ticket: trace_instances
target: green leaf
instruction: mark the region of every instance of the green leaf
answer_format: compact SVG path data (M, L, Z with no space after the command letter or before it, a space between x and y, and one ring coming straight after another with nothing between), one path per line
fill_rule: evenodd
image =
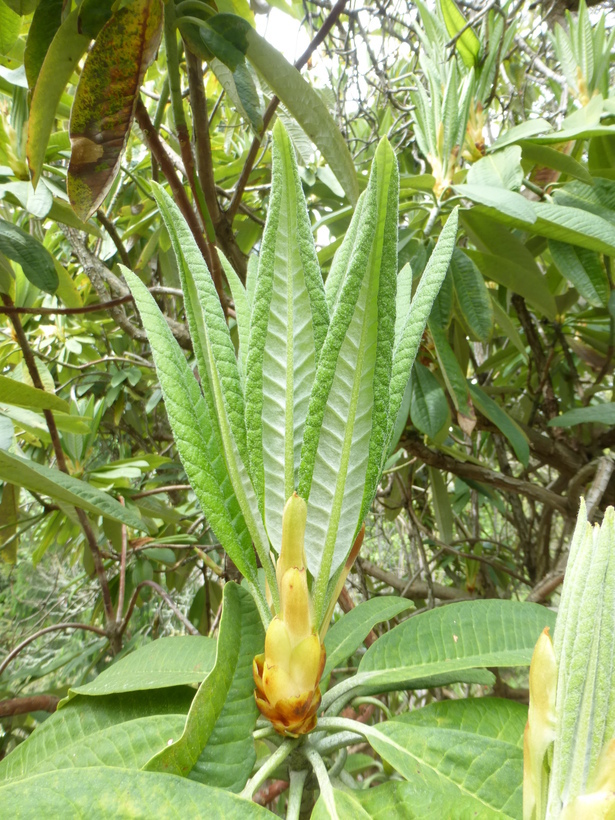
M549 248L553 261L564 278L568 280L589 303L596 306L607 306L611 291L607 275L597 252L554 240L549 240Z
M24 55L24 63L29 90L34 89L43 63L49 47L62 21L63 0L41 0L34 13L28 33Z
M523 749L519 742L524 730L511 742L507 737L498 736L499 702L491 703L494 713L492 723L484 705L474 709L475 701L463 701L460 709L421 709L402 718L382 723L367 733L368 742L383 758L420 791L427 788L435 793L435 799L440 805L442 817L467 816L519 818L522 812ZM502 700L505 721L510 719L510 711ZM527 710L519 705L516 725L520 714L527 716Z
M412 390L410 410L410 416L412 423L417 430L434 440L450 418L450 413L445 393L440 383L430 370L416 361L412 373Z
M222 252L218 248L218 253L231 293L235 309L237 328L239 338L238 365L243 383L245 383L245 371L248 354L250 329L251 307L248 302L246 290L235 270Z
M576 408L562 414L552 419L548 422L548 426L555 427L569 427L581 424L590 423L598 423L605 424L610 426L615 425L615 402L599 404L598 405Z
M21 26L21 18L2 0L0 0L0 55L7 55L19 37Z
M357 232L357 242L344 279L321 354L310 400L301 456L299 495L308 500L306 551L308 569L319 577L316 608L318 620L330 574L343 563L372 500L379 475L388 419L389 389L395 318L394 311L397 270L397 221L398 185L397 162L388 141L382 140L377 149Z
M447 272L455 244L458 224L458 210L454 209L449 216L423 273L402 328L398 342L395 347L391 375L388 442L390 441L403 396L423 334L431 310Z
M95 38L105 24L112 17L114 0L82 0L79 9L79 27L81 32L93 38Z
M356 204L359 194L356 170L346 143L323 101L316 91L305 81L297 69L289 63L284 57L253 29L249 28L246 34L248 45L246 56L310 138L316 145L333 172L352 204Z
M163 817L169 820L183 820L187 817L201 817L205 806L208 820L267 820L272 816L266 809L221 789L213 788L171 775L131 770L113 767L93 767L79 772L78 778L71 770L47 773L4 785L0 790L0 802L9 817L70 817L74 818L111 817Z
M0 219L0 252L10 259L20 264L27 279L35 286L48 293L54 293L58 286L59 282L53 258L40 242L18 226Z
M105 766L140 768L155 753L166 746L168 740L181 734L195 690L185 687L176 687L163 691L145 691L119 697L107 695L99 698L76 697L38 726L35 732L0 763L0 781L19 779L60 769L81 769L94 766ZM77 779L82 775L73 771L73 776Z
M469 401L469 392L465 375L449 343L445 332L430 319L428 325L434 344L441 373L456 409L462 415L470 419L474 419L474 414Z
M336 251L325 284L325 291L329 315L333 316L342 283L347 273L357 239L357 234L361 221L361 215L365 199L365 191L357 202L351 222L344 235L343 240Z
M146 526L133 511L123 506L111 496L78 479L59 471L4 451L0 451L0 479L83 509L96 515L101 515L141 531L146 531Z
M132 273L124 268L124 274L133 294L151 345L169 419L180 457L187 475L216 535L244 576L254 583L256 578L256 564L249 537L230 484L223 459L223 453L219 438L215 434L215 422L206 404L194 375L153 298L141 281ZM191 297L185 287L186 301Z
M69 409L68 403L54 394L33 387L24 383L8 377L0 375L0 394L4 403L27 408L48 409L68 413Z
M224 588L222 613L215 665L198 690L191 707L182 736L151 759L145 766L146 770L186 776L205 782L215 781L226 788L236 791L243 788L251 772L255 759L252 731L257 718L257 710L253 695L252 658L263 646L264 635L258 612L249 593L234 583L227 583Z
M4 483L1 489L0 512L0 559L5 563L13 565L17 562L17 558L19 543L19 536L17 530L19 515L20 488L8 483ZM5 418L0 418L0 449L10 446L13 438L13 425ZM3 421L8 423L9 429L5 432ZM8 432L8 441L4 438Z
M257 280L252 309L252 323L246 372L246 418L252 473L263 507L268 536L276 553L280 553L282 534L282 511L297 485L304 427L318 359L328 327L328 312L309 219L291 143L282 125L279 121L274 128L272 190L267 220L262 242Z
M260 100L251 74L245 62L239 63L234 71L232 70L220 60L215 57L209 60L209 64L221 84L237 109L242 115L253 127L257 132L261 131L263 126L263 119Z
M432 492L432 503L438 531L442 540L447 544L451 545L453 537L453 514L448 490L442 473L434 468L429 467L428 471Z
M474 262L485 277L524 297L528 303L550 319L554 319L557 314L557 307L553 296L550 292L543 274L514 259L489 253L467 250L466 254Z
M480 41L470 26L467 26L467 22L454 1L455 0L439 0L439 5L449 36L452 38L456 37L456 47L465 65L469 68L477 67L481 48Z
M504 217L508 217L531 227L536 221L535 207L537 203L532 203L519 193L501 187L473 184L455 184L453 188L457 194L481 205L486 206Z
M375 597L361 603L333 624L327 633L324 642L327 654L326 663L322 678L326 678L334 669L354 653L375 625L389 620L414 607L413 602L394 596Z
M536 163L536 165L554 169L579 180L589 185L593 184L593 178L585 166L569 155L545 145L539 145L529 141L523 141L520 143L523 153L523 158L532 162Z
M100 31L83 67L72 108L70 124L71 158L68 170L67 189L70 201L78 217L86 221L102 202L118 171L121 158L131 127L142 81L148 67L155 57L161 37L163 8L160 0L133 0L130 4L120 7Z
M90 42L90 38L81 34L78 29L79 8L69 14L57 31L48 49L40 70L32 98L28 126L27 154L33 185L37 185L41 172L50 135L54 125L57 108L65 88Z
M451 271L458 303L464 321L474 338L480 341L487 341L492 331L494 318L491 299L483 277L473 261L460 249L455 249L451 261Z
M521 148L514 145L499 151L490 153L470 166L467 176L468 185L500 188L513 191L520 189L523 179L523 170L521 166Z
M470 393L474 404L482 414L494 424L510 442L517 457L522 464L527 468L529 460L529 444L526 435L511 417L500 406L475 384L469 383Z
M101 673L94 681L69 689L69 695L105 696L110 694L155 689L183 685L200 684L209 673L214 664L216 647L216 641L207 637L185 636L175 636L157 639L122 658Z
M508 666L529 666L535 643L545 626L555 627L555 613L537 605L503 600L486 600L455 603L414 616L384 635L368 649L360 664L358 678L373 686L379 683L390 687L396 681L405 681L445 673L452 681L459 672L479 667Z
M508 145L514 144L554 129L549 122L542 118L538 118L525 121L516 126L507 130L502 134L498 138L492 145L490 150L496 151L501 149Z

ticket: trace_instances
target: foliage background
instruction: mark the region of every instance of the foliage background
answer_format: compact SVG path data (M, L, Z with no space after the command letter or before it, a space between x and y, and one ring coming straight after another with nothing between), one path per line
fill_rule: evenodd
M337 123L363 181L379 138L385 133L394 145L402 174L400 258L420 274L445 215L460 198L464 209L458 254L427 330L407 396L407 420L390 462L343 607L391 588L423 608L475 596L556 602L566 558L565 547L582 493L596 519L615 498L613 360L615 321L612 254L615 246L615 110L612 61L613 12L608 9L600 36L600 8L593 9L568 48L558 26L569 27L561 4L459 3L472 26L456 38L446 30L444 12L403 3L280 3L317 47L301 62L302 74ZM147 343L118 268L120 262L137 272L155 295L181 345L191 354L174 256L147 184L153 178L181 188L208 257L214 245L223 250L240 279L258 249L268 205L271 159L266 128L276 111L268 82L248 67L255 91L241 96L225 65L186 51L170 57L166 38L141 82L136 114L113 185L91 217L66 201L72 147L67 126L81 68L70 77L59 98L50 135L38 146L45 160L36 193L29 182L27 134L34 104L24 68L35 5L0 0L0 219L23 230L51 253L60 284L53 294L9 254L0 236L0 282L11 279L0 327L0 374L20 384L33 384L13 319L18 316L44 387L69 403L66 412L54 414L68 473L119 498L139 514L149 532L128 531L125 614L131 599L136 607L116 653L141 642L188 629L208 635L217 625L222 581L235 573L207 527L176 456ZM36 631L58 623L104 624L105 603L86 534L74 508L50 494L20 489L20 479L4 471L0 509L0 642L4 656ZM25 648L0 679L0 698L51 695L48 710L68 686L91 679L112 660L106 636L78 629L48 633ZM281 75L278 110L295 145L322 266L327 267L349 224L352 209L340 180L299 125L287 75ZM0 385L0 449L16 444L38 464L60 466L42 409L16 399ZM122 525L91 514L88 519L113 604L117 606ZM18 715L8 706L0 741L3 755L28 734L44 713ZM498 139L510 141L495 172L505 180L496 184L481 156ZM233 300L219 266L212 270L232 328ZM524 698L523 680L499 681L499 692ZM463 119L463 84L475 83L468 97L469 132ZM547 122L541 130L510 131L541 117ZM539 222L527 220L527 202L544 209ZM494 186L525 200L492 200ZM452 90L439 109L434 99L448 81ZM237 2L224 8L251 17L248 5ZM260 1L253 9L261 22L271 8ZM421 87L435 123L421 112ZM575 208L573 223L560 216L564 208ZM313 39L331 23L322 44ZM584 213L602 219L597 230ZM207 211L212 225L199 224Z

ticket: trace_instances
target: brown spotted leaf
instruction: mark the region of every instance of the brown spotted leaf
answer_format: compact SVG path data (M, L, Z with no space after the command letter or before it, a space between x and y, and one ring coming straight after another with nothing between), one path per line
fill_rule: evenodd
M76 93L71 115L70 132L72 151L68 174L68 193L73 210L82 220L86 220L102 202L115 177L131 126L143 76L153 60L160 42L163 10L161 0L134 0L130 4L118 10L101 30L85 63Z

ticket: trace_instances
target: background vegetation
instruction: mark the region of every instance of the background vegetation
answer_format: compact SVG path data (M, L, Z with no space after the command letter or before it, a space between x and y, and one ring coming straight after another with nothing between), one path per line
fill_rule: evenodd
M0 679L1 755L25 738L72 684L84 683L136 644L178 632L211 634L218 624L223 582L237 573L217 545L176 456L147 342L118 265L135 270L157 299L176 338L192 362L175 259L148 184L154 178L167 186L189 223L208 263L232 329L235 311L227 278L244 277L259 248L270 188L270 124L279 115L294 143L323 268L341 243L380 136L387 134L398 156L401 174L400 260L420 276L445 217L455 204L462 203L459 245L429 324L405 399L406 413L342 607L392 589L422 608L472 597L494 597L557 603L568 539L582 494L595 521L615 498L613 359L615 339L615 99L612 95L613 12L582 8L565 19L561 4L496 3L378 3L275 2L309 34L310 46L296 63L302 77L258 42L211 23L211 38L197 37L191 15L209 15L200 3L167 4L164 26L159 3L145 1L115 5L84 2L75 10L58 0L0 0L0 469L0 645L8 663ZM216 10L239 14L262 29L269 5L228 0ZM77 499L64 472L123 502L127 514L105 505L105 496ZM523 680L498 681L499 693L524 698ZM51 394L45 405L28 388L43 386ZM226 274L216 250L223 251L231 267ZM9 653L36 635L14 658Z

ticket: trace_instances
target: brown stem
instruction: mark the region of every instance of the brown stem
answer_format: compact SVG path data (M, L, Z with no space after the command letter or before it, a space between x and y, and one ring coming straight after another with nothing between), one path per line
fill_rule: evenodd
M289 782L282 780L273 780L270 784L259 789L253 797L252 800L259 805L264 806L275 800L285 791L289 788Z
M41 629L26 639L13 650L7 656L0 666L0 675L2 674L13 659L27 646L32 642L43 635L53 631L57 631L67 629L81 629L86 631L90 631L102 636L107 637L106 630L100 627L76 622L67 622L54 625Z
M189 83L189 90L193 122L193 135L196 152L197 169L201 187L217 241L243 282L247 271L247 258L237 245L230 220L225 212L221 210L217 197L217 187L215 181L209 128L210 124L203 81L202 61L186 47L185 52Z
M261 131L253 140L227 212L228 218L231 224L237 212L264 135L279 103L278 96L273 96L270 103L263 116L263 123ZM344 10L347 0L338 0L323 23L321 27L304 52L297 60L294 65L299 70L305 65L316 48L321 44Z
M203 233L195 212L191 205L185 190L162 143L158 134L141 99L138 100L135 114L137 122L143 133L148 147L158 164L171 189L174 200L182 213L199 248L210 270L222 305L226 305L227 301L222 285L221 277L214 276L217 270L215 261L212 257L211 247L207 242Z
M105 214L103 210L99 208L96 212L97 218L107 231L113 242L120 256L122 263L126 268L131 268L131 262L127 251L113 223Z
M177 485L171 485L163 486L143 491L130 495L130 499L138 499L166 492L172 492L191 489L191 484L179 484Z
M426 599L429 594L429 588L425 582L417 581L408 586L407 582L393 573L383 569L368 560L359 558L358 562L362 570L367 574L385 583L398 591L404 591L404 597L411 599ZM473 598L466 590L450 587L434 582L433 587L433 594L435 598L447 601Z
M200 635L199 631L188 621L172 599L164 589L154 581L143 580L135 589L129 603L125 618L123 620L118 633L122 635L126 628L130 619L135 606L140 589L146 586L151 587L167 604L182 623L190 634L196 636Z
M553 507L561 512L566 516L570 516L572 512L569 500L539 485L497 472L488 468L469 462L463 462L442 453L431 450L417 436L407 436L402 439L402 445L411 456L416 456L426 464L452 473L462 478L468 478L479 481L512 493L524 495L529 498Z
M85 512L79 508L74 508L90 549L101 590L107 623L112 624L115 619L109 588L108 581L94 532ZM12 315L11 319L30 377L35 388L44 389L30 345L18 315ZM52 410L44 409L43 413L48 428L58 467L65 475L69 473ZM12 301L8 295L3 294L2 298L6 306L13 306Z
M127 295L122 297L94 304L86 305L76 308L61 308L25 307L0 307L0 314L17 315L74 315L95 312L109 309L133 301L132 295Z
M125 524L121 524L121 547L120 568L118 592L118 597L116 613L116 621L121 623L124 605L126 568L127 542L127 528ZM119 499L121 504L124 505L124 500L121 496Z
M43 711L51 713L56 711L60 698L52 695L36 695L28 697L9 699L0 701L0 718L30 713L37 711Z

